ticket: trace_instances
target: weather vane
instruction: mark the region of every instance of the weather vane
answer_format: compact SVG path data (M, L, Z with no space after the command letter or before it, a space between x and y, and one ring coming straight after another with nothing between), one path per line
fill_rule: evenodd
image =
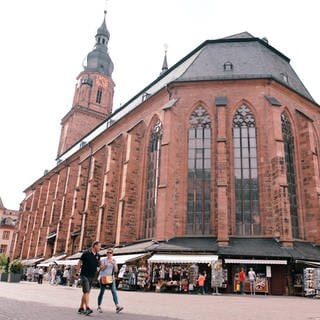
M167 53L168 48L168 44L166 42L164 45L165 53Z
M107 12L107 5L108 1L111 1L109 0L105 0L105 10L104 11L106 15Z

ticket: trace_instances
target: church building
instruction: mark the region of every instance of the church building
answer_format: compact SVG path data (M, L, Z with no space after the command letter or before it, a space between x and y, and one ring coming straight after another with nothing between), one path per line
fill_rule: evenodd
M123 247L131 244L147 242L157 244L152 253L181 254L213 254L220 258L231 279L239 265L269 266L272 273L272 293L288 294L293 286L294 272L308 262L320 263L320 108L290 65L290 59L271 45L266 38L260 39L246 32L215 40L207 40L168 69L166 57L160 75L118 109L112 110L115 84L112 79L113 63L108 51L109 34L105 19L95 35L95 48L87 55L86 64L78 76L72 106L62 120L56 167L46 173L25 190L26 196L21 205L21 218L13 243L14 259L48 258L61 254L71 256L89 247L93 241L100 240L103 246Z

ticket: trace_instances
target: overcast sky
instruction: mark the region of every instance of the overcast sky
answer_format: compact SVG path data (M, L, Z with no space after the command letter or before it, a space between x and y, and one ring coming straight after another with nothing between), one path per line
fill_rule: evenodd
M97 28L102 24L106 0L57 0L53 1L35 0L0 1L0 38L1 42L0 57L0 135L1 139L0 176L0 196L6 208L17 209L24 196L24 190L43 175L44 170L54 168L57 153L61 119L70 110L77 76L82 70L83 59L94 47ZM106 2L108 7L107 26L111 35L109 43L109 52L115 66L113 76L116 85L115 89L114 110L127 101L156 78L160 74L164 53L164 44L168 44L168 63L170 67L207 39L215 39L246 31L259 38L267 37L270 44L291 59L291 64L304 84L316 101L320 103L320 75L319 18L318 0L309 0L305 2L293 0L271 0L265 1L247 0L110 0Z

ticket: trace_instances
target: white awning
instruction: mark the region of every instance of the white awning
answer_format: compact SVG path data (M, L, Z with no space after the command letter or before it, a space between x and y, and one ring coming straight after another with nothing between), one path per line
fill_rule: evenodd
M32 266L45 259L43 258L35 258L31 259L23 260L22 263L24 266Z
M172 263L176 264L185 263L210 263L214 262L218 260L218 256L216 255L188 255L168 254L155 254L150 258L148 260L149 262L154 263Z
M69 260L70 258L70 260L73 259L78 259L82 256L83 252L78 252L74 254L70 256L69 255L67 259Z
M54 262L58 265L73 266L77 265L79 261L79 259L75 259L71 260L58 260Z
M47 267L51 265L56 264L56 261L60 260L66 257L67 255L65 254L64 254L57 256L53 256L50 258L44 261L41 262L43 263L38 264L38 266L43 267Z
M271 265L269 264L278 265L285 265L287 264L287 260L272 260L254 259L224 259L224 262L227 264L262 264Z
M300 263L312 266L319 267L320 267L320 262L314 261L300 260L296 260L296 263Z
M50 262L48 263L41 263L36 266L38 267L48 267L54 264L54 262Z
M127 262L128 260L132 260L137 259L144 256L146 254L144 253L139 253L135 254L131 254L117 255L116 255L112 257L116 260L117 264L123 264Z

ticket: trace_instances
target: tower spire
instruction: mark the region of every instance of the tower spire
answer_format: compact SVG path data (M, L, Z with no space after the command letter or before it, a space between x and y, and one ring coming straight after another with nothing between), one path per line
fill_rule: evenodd
M165 49L165 53L163 62L162 66L162 70L160 74L161 75L168 70L167 56L167 52L168 46L167 44L164 45Z
M104 10L104 16L102 24L97 30L95 37L96 42L94 48L87 56L83 65L83 69L77 77L78 81L75 90L72 108L62 120L60 125L62 125L58 150L58 156L62 154L77 142L81 140L84 136L111 114L113 101L114 89L115 84L112 79L112 74L114 66L108 52L108 43L110 35L106 25L106 16L107 10Z
M111 77L114 68L113 63L109 55L108 50L108 45L110 34L107 28L106 22L106 18L107 10L104 10L104 17L103 21L101 25L97 30L95 38L96 40L95 47L87 56L87 61L85 71L97 72Z

